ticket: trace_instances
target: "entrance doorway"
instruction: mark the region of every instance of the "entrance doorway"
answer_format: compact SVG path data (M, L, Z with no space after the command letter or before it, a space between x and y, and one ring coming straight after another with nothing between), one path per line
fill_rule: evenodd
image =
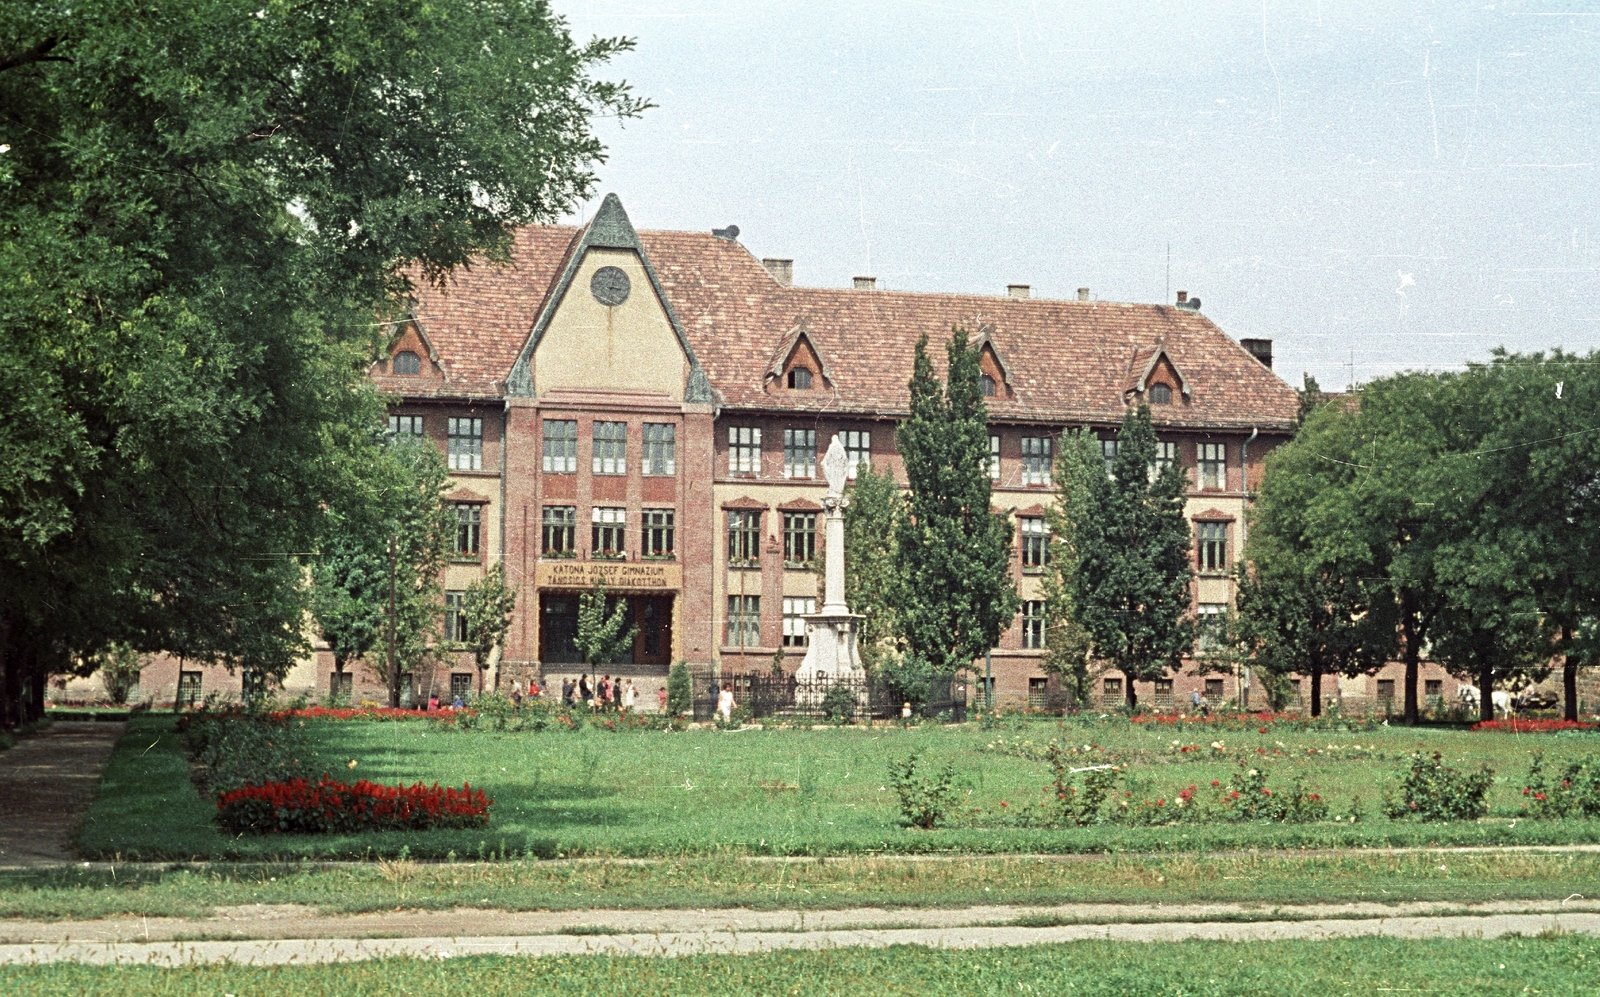
M625 659L610 664L627 664L667 665L671 661L673 595L632 596L620 595L608 597L609 610L625 600L630 619L636 631L632 649ZM547 664L575 664L583 662L577 645L579 598L577 593L542 593L540 597L540 660Z

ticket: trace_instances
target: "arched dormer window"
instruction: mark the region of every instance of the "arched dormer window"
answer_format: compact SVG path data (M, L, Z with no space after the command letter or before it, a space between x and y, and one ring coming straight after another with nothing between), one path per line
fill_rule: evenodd
M812 373L809 369L802 367L795 367L788 371L787 379L788 387L797 390L810 390L812 386Z
M397 375L418 375L420 371L420 358L417 353L408 350L395 353L392 366L393 373Z
M997 389L997 384L994 378L988 374L981 374L981 383L982 393L984 397L994 397Z
M1149 385L1148 394L1150 404L1171 404L1172 398L1172 391L1169 385L1161 383Z

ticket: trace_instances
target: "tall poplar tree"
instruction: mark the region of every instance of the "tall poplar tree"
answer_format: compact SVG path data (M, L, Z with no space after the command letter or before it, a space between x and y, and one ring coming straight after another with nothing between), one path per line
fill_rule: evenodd
M1090 666L1094 647L1093 636L1085 626L1079 610L1079 578L1086 544L1101 502L1106 478L1100 442L1090 429L1085 428L1063 434L1053 470L1056 497L1046 514L1050 532L1050 555L1044 580L1046 624L1044 670L1059 675L1062 682L1071 686L1075 703L1082 704L1090 698Z
M1185 480L1182 468L1174 462L1157 471L1155 437L1146 405L1126 412L1117 436L1117 451L1107 478L1104 466L1075 460L1074 500L1084 505L1083 513L1069 524L1077 557L1075 610L1090 638L1094 657L1121 671L1125 678L1125 701L1130 710L1138 704L1134 683L1159 678L1192 651L1195 632L1191 613L1192 535L1184 514Z
M900 627L895 601L898 566L895 529L904 501L891 471L876 472L863 463L848 491L849 502L844 511L845 539L845 579L846 601L852 612L862 615L857 640L863 665L870 671L878 666L886 652L892 651L899 641Z
M910 490L896 529L899 569L899 622L910 654L926 662L935 674L950 674L965 668L994 645L1020 605L1010 574L1013 528L1008 513L992 511L987 414L980 381L979 350L969 345L967 331L956 327L947 345L947 379L941 385L928 355L926 334L916 343L908 418L898 426L897 443L905 464Z

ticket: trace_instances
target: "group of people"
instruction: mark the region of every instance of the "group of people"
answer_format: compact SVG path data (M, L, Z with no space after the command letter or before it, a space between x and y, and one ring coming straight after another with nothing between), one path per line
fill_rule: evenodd
M566 706L586 705L595 710L633 711L637 706L638 692L632 679L624 680L605 675L595 683L590 675L584 674L575 679L564 679L562 683L561 702ZM665 688L660 693L664 710Z

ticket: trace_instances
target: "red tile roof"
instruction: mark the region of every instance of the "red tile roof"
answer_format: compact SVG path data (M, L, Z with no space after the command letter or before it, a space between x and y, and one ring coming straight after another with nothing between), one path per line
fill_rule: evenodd
M1152 411L1158 426L1285 429L1294 425L1298 394L1200 313L1161 305L781 286L741 244L702 233L643 231L638 236L721 403L728 408L899 415L906 410L914 342L927 333L936 369L943 370L944 341L958 324L976 335L982 326L1005 358L1014 398L989 400L994 418L1062 424L1117 422L1122 417L1126 387L1140 376L1157 347L1164 347L1192 390L1191 398ZM466 395L502 386L580 230L569 227L528 227L518 232L508 265L480 265L451 277L446 288L418 287L416 315L441 355L450 382ZM826 366L832 390L792 391L766 381L767 365L779 343L801 326Z

